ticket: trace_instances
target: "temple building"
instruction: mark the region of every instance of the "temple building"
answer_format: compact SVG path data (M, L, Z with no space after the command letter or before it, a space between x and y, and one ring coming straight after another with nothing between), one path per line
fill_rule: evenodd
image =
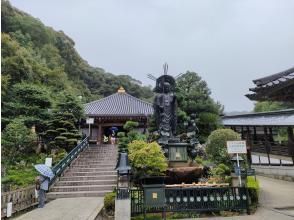
M294 67L287 70L259 79L253 80L253 83L257 86L254 88L250 88L249 90L254 93L248 94L246 95L250 100L255 101L278 101L294 103Z
M248 159L257 171L261 173L273 175L290 177L294 179L294 171L293 167L294 163L294 137L293 133L294 125L294 109L287 109L285 110L237 115L225 116L221 119L224 126L233 130L241 134L242 139L246 140L248 152L247 153ZM253 93L245 95L251 100L256 101L278 101L294 105L294 67L285 71L262 78L254 80L253 81L256 86L257 87L249 89Z
M153 113L153 105L150 103L139 99L127 93L123 87L120 87L116 93L101 99L88 103L84 105L85 114L89 121L93 120L93 124L83 124L83 133L90 136L90 141L100 143L102 143L104 137L109 137L110 133L110 129L115 127L119 131L123 131L123 125L128 121L135 121L139 123L139 128L142 132L146 131L148 119Z

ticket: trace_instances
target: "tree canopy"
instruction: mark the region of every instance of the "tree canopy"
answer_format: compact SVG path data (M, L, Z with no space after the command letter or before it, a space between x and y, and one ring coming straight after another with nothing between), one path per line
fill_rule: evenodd
M223 107L218 103L217 103L210 97L211 93L206 83L197 73L188 71L186 73L181 75L177 80L177 89L176 93L178 98L178 124L179 132L183 131L183 124L193 112L197 115L198 119L197 125L200 131L199 138L201 142L204 142L210 133L218 127L219 121L219 115L223 112Z

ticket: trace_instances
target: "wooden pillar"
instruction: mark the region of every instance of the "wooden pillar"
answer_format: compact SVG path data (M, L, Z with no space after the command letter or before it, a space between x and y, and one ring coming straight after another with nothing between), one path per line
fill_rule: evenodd
M255 143L257 140L257 136L256 127L254 126L253 128L254 132L253 139Z
M293 129L290 125L288 128L287 126L288 139L288 143L287 143L289 155L292 157L292 161L294 165L294 138Z
M272 127L269 127L269 140L270 142L274 142L272 130Z
M247 152L247 159L249 166L249 168L251 168L252 160L251 155L252 141L251 134L249 126L246 127L247 134L246 138Z
M241 126L241 139L244 140L244 133L243 126Z
M265 139L264 144L265 146L268 159L269 166L270 165L271 165L270 157L269 152L270 154L270 144L268 138L269 140L268 135L267 128L265 125L264 130L264 141Z
M97 144L101 144L102 142L102 126L99 122L98 129L98 131Z

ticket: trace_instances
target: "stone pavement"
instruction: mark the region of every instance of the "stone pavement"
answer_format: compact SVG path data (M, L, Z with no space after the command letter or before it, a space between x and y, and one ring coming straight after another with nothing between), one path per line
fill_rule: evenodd
M281 180L274 179L266 177L258 176L258 178L260 185L260 197L259 195L260 202L260 206L254 215L248 215L232 217L219 217L205 218L201 218L201 220L294 220L294 182L290 182Z
M16 220L94 220L100 211L103 207L103 197L79 197L77 198L62 198L54 200L46 204L44 208L39 208L29 212L16 218Z

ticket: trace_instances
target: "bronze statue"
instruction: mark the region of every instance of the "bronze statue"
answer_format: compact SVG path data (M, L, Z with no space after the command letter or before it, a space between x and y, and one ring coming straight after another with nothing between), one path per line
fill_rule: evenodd
M155 121L156 121L157 129L161 137L167 139L175 136L176 134L177 116L176 118L177 101L175 93L174 95L175 87L175 80L172 76L168 75L163 75L156 80L156 84L155 91L157 94L154 101Z

